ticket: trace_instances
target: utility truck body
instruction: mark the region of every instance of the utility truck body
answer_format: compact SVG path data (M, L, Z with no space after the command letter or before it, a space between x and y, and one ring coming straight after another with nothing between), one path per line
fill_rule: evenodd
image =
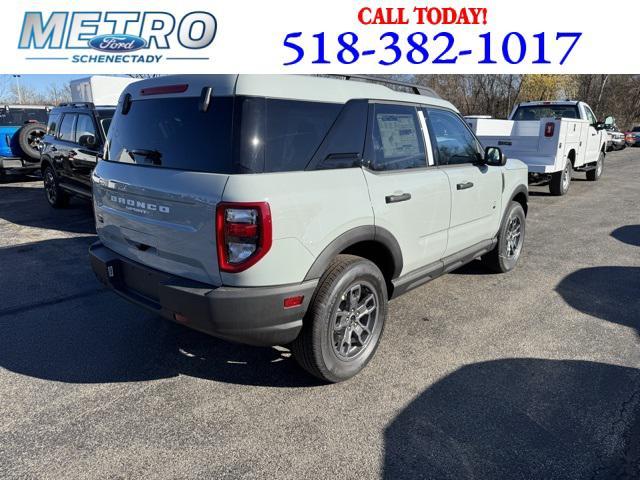
M602 170L607 140L604 124L598 123L590 107L584 102L565 101L561 102L527 102L516 105L508 120L494 119L483 116L469 116L465 119L480 141L485 145L499 146L508 157L520 160L527 164L531 180L551 180L550 186L552 193L562 195L568 189L571 171L599 171L598 178ZM556 185L560 189L553 189L555 175Z

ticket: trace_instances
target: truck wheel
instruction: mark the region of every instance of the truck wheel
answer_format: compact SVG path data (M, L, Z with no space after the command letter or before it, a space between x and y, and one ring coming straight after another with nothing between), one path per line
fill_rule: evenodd
M523 207L517 202L511 202L498 234L498 241L496 247L490 252L482 257L482 262L490 269L499 273L504 273L510 271L515 267L522 252L525 236L526 224L526 219Z
M36 160L40 160L40 145L43 137L46 131L46 127L44 125L37 123L31 123L23 126L18 132L18 143L23 156L27 159Z
M385 279L377 266L368 260L353 255L338 255L321 278L308 311L303 321L303 328L299 336L291 345L291 349L298 363L311 374L327 382L339 382L351 378L363 369L374 355L382 334L387 313L387 292Z
M602 151L596 163L595 169L586 172L586 177L588 181L597 181L601 176L603 172L605 155Z
M561 196L566 194L569 189L573 169L571 161L567 157L564 167L562 171L553 173L551 176L551 180L549 185L549 189L551 194L557 196Z
M47 200L50 205L55 208L63 208L67 206L69 202L69 194L60 188L57 176L51 166L47 166L43 173L44 188Z

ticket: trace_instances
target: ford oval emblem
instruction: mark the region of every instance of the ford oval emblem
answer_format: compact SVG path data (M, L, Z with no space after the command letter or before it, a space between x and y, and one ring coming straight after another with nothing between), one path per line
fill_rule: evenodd
M89 44L93 49L105 52L128 52L138 50L144 48L146 45L146 41L142 38L137 36L125 34L106 34L94 37L89 42Z

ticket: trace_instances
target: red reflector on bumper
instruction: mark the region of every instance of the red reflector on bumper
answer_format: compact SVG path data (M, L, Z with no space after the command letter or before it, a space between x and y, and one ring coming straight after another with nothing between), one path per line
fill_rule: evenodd
M284 299L283 305L285 310L286 309L296 307L302 305L304 298L303 294L299 296L289 297Z
M186 323L188 322L188 318L187 317L183 315L178 313L174 313L174 318L177 322L182 323Z

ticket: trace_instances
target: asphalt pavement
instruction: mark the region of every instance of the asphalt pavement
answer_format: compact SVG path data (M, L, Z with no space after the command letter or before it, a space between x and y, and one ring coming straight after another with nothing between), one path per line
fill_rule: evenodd
M578 173L567 196L552 197L545 186L532 186L525 247L519 266L507 275L490 274L476 262L392 301L382 343L370 365L354 379L337 385L321 385L302 371L285 349L247 347L221 341L164 321L105 290L92 275L86 249L95 239L91 206L75 198L67 210L52 210L46 203L40 179L14 178L0 184L0 479L139 478L552 479L640 478L640 148L608 154L603 178L593 184Z

